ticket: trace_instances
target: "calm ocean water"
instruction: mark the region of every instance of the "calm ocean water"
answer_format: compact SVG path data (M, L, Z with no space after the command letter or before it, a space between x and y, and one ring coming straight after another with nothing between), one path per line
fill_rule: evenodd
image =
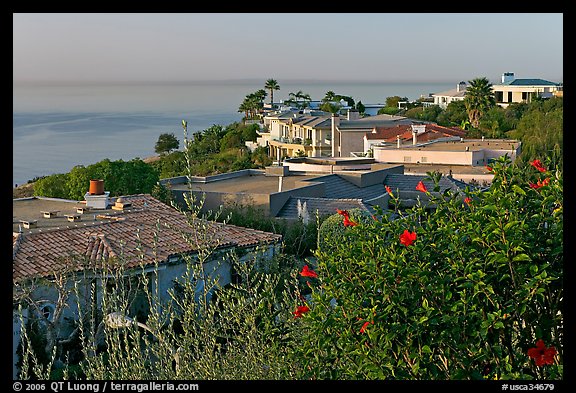
M104 84L30 85L14 84L13 93L13 184L23 184L37 176L68 172L76 165L89 165L107 158L114 160L129 160L136 157L143 158L154 155L154 146L161 133L173 133L183 142L182 120L188 121L188 133L204 130L215 124L224 126L241 120L242 114L237 111L245 96L263 87L265 82L241 81L219 81L215 82L193 82L162 84ZM293 81L285 82L278 80L281 89L274 92L274 101L289 99L289 93L301 91L310 95L313 100L321 100L329 89L337 94L350 96L364 104L385 103L386 98L397 95L411 99L453 88L456 83L392 83Z

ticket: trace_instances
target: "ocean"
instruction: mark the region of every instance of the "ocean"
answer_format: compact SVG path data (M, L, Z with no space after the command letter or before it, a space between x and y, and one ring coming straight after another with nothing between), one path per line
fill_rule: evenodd
M206 129L216 124L224 126L241 120L243 113L238 112L238 108L247 95L264 88L265 80L261 81L225 81L166 83L121 83L51 84L13 83L13 185L23 184L35 177L68 172L76 165L88 166L107 158L111 160L144 158L155 155L154 147L159 135L163 133L174 133L182 143L184 136L181 125L182 119L188 121L188 134ZM348 96L365 104L385 103L387 97L396 95L414 100L420 97L454 88L457 84L448 82L442 83L338 82L326 81L287 81L277 80L281 89L274 92L274 102L289 99L289 93L303 92L309 94L312 100L321 100L327 91Z

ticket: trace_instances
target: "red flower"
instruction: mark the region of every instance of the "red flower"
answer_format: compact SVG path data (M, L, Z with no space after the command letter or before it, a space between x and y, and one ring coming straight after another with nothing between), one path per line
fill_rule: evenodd
M402 245L408 246L412 245L415 240L416 240L417 236L416 232L411 233L407 230L405 230L400 236L400 241Z
M343 222L345 227L354 226L359 225L355 222L350 220L348 216L345 216Z
M422 181L419 181L419 182L416 187L416 190L423 192L427 192L427 188L426 187Z
M297 318L301 318L303 314L311 310L309 308L308 306L298 306L296 310L293 312L295 320Z
M360 333L364 333L366 332L366 328L367 328L369 324L373 324L375 322L372 322L366 321L360 329L359 331Z
M310 269L309 269L308 265L305 265L300 273L301 276L306 277L317 278L317 273Z
M546 170L546 169L542 164L540 160L536 159L531 162L531 164L532 166L541 172L545 172Z
M354 226L359 225L355 222L350 220L349 213L347 210L343 210L337 209L337 213L343 216L343 222L345 227Z
M388 194L392 195L392 189L387 185L385 185L385 188Z
M534 183L529 183L529 186L534 189L538 189L549 184L550 180L551 179L547 178L543 180L543 181L539 179L536 184Z
M493 168L487 165L484 167L490 172L492 172Z
M552 346L547 348L546 347L543 340L539 339L536 344L536 348L530 348L527 353L529 357L534 359L536 366L541 366L547 364L553 364L554 360L554 357L556 353L556 349Z
M470 204L472 200L470 197L466 197L464 200L465 203L469 205L470 205Z

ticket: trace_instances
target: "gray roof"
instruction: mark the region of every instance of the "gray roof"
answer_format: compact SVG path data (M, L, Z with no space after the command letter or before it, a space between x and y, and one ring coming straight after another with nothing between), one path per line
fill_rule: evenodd
M306 208L311 218L315 217L316 213L321 216L331 215L337 213L337 209L344 210L351 210L357 208L370 212L370 210L364 205L360 199L344 199L324 198L302 197L290 197L290 198L279 212L276 217L283 218L298 218L298 202L299 200L302 207L306 203Z
M431 95L436 96L455 97L464 97L466 93L466 90L462 90L458 91L459 90L455 88L453 89L437 93L434 93Z
M327 198L336 199L354 199L369 200L380 196L386 193L384 186L382 183L364 187L359 187L352 183L335 174L318 177L308 181L319 182L323 182L325 185L325 194Z
M384 184L390 187L393 192L397 190L401 191L415 191L418 183L422 180L428 191L433 192L434 184L431 180L427 179L427 175L416 175L394 174L388 174L384 180ZM466 183L449 178L445 176L442 176L439 182L440 192L443 192L448 189L455 191L463 190L467 186L471 186Z
M341 131L344 131L354 129L363 129L361 130L371 129L375 127L393 127L399 124L411 124L416 123L421 124L422 122L411 119L404 117L397 117L393 119L387 118L376 118L376 116L355 120L345 121L341 121L337 128Z

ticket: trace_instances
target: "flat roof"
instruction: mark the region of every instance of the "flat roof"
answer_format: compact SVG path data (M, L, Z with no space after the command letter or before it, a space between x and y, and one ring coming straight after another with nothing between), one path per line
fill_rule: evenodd
M506 150L517 149L521 142L514 140L487 140L483 141L479 140L466 140L464 141L449 141L437 142L420 145L402 145L400 150L416 150L439 151L447 151L451 152L458 151L466 151L466 147L468 147L469 151L477 151L485 149L502 150ZM389 146L381 146L375 145L374 148L390 150L398 149L394 143L394 145L390 144Z
M68 221L66 215L78 215L76 211L77 207L86 207L85 201L75 201L58 199L35 197L29 198L13 199L13 232L28 232L31 230L25 229L21 221L36 221L36 225L32 230L35 232L42 229L47 230L57 228L76 227L92 225L100 222L100 220L94 219L94 215L104 214L113 211L111 208L105 209L91 209L88 213L82 214L79 221L73 222ZM44 211L58 212L50 218L44 218ZM109 198L109 203L113 204L116 198Z
M231 193L270 194L278 192L279 176L267 176L264 174L250 174L250 175L221 180L205 183L192 183L192 191L216 192ZM295 175L283 176L282 183L282 190L285 191L301 187L300 182L316 178L322 175ZM174 190L186 191L190 188L186 182L181 184L173 184L169 187Z

